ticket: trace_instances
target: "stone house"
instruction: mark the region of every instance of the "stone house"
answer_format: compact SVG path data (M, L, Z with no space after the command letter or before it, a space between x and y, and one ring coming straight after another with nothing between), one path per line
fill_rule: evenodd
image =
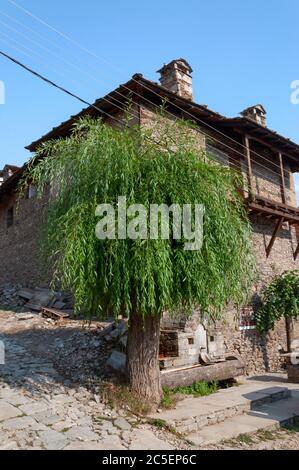
M245 175L244 199L254 231L253 239L260 276L254 288L252 307L245 307L238 312L233 308L227 308L224 323L211 326L201 325L196 316L190 321L176 323L165 317L163 325L161 352L163 367L175 367L186 363L192 364L197 363L200 352L207 352L209 357L220 358L226 353L240 355L246 363L247 372L277 371L282 365L281 352L286 349L286 333L283 321L266 338L262 338L255 330L254 312L262 288L267 285L273 276L286 270L298 268L299 240L299 211L297 207L294 180L294 173L299 171L299 145L267 128L265 108L259 104L248 108L235 118L227 118L193 101L192 69L184 59L177 59L166 65L160 71L160 84L146 79L140 74L135 74L132 79L57 127L27 147L30 152L34 152L40 144L50 139L67 136L76 120L83 116L102 117L109 124L119 126L125 116L128 102L130 102L132 116L131 123L151 127L155 123L157 106L167 102L167 116L171 119L186 119L195 122L198 135L199 148L205 149L223 164L236 168ZM0 188L0 284L17 283L24 286L37 285L47 281L39 261L39 232L42 224L43 208L47 203L46 197L42 200L35 198L34 188L29 188L25 197L16 205L16 189L25 167L21 168L6 166L0 176L2 180ZM295 322L294 334L299 339L299 322Z

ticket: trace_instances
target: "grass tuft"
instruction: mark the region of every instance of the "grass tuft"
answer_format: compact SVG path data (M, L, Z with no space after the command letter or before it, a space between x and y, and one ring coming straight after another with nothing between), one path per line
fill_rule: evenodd
M107 404L110 408L117 409L125 409L135 415L147 415L151 410L151 406L144 398L139 396L131 391L129 387L125 385L118 385L110 383L107 383L102 386L100 392L103 402Z
M254 443L254 441L252 437L248 434L242 434L238 436L237 440L243 444L249 445Z
M216 381L209 383L205 381L201 381L195 383L192 385L184 387L177 387L172 389L166 388L163 390L164 394L161 404L162 408L169 409L174 408L178 400L178 395L191 395L195 397L206 396L210 395L217 392L220 387L219 383Z

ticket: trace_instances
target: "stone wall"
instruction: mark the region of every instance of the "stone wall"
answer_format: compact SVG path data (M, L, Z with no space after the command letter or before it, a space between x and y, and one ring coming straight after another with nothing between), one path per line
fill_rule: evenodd
M278 154L267 148L263 148L261 144L250 141L253 178L253 192L259 195L278 202L282 202L282 189L280 173L280 163ZM289 164L284 158L283 161L284 173L285 179L286 203L295 207L297 206L296 199L293 174L291 173Z
M245 362L248 373L255 373L263 371L276 371L285 365L285 359L281 357L281 352L287 350L285 321L283 319L277 324L275 330L270 332L266 337L262 337L256 330L240 330L240 313L233 309L228 309L225 315L224 330L225 344L227 351L241 355ZM259 277L253 289L253 298L255 306L259 304L260 295L264 287L268 285L274 276L281 274L285 271L299 268L299 261L294 261L293 256L293 250L297 242L295 233L286 225L280 232L274 244L269 258L266 257L265 249L270 240L271 236L273 232L275 223L262 217L252 216L253 240L259 274ZM299 321L294 321L294 336L299 339Z
M176 145L181 137L193 147L193 145L197 145L199 150L204 150L206 146L206 139L204 135L200 130L200 128L192 129L188 127L181 126L176 122L176 118L173 116L169 116L169 114L161 115L158 113L156 108L151 108L143 106L140 106L140 125L146 129L151 129L153 132L153 139L161 144L162 148L165 143L165 147L174 149L175 151ZM169 134L171 134L171 139L169 138ZM166 128L169 132L165 132Z
M1 199L0 213L0 285L11 284L19 284L30 287L43 284L47 282L47 276L43 271L40 256L40 232L43 222L43 209L46 203L47 197L40 199L36 197L29 199L23 198L18 204L16 200L16 195L13 193ZM14 212L13 219L13 225L7 227L7 211L12 208Z
M223 326L224 342L226 353L239 355L245 360L247 373L259 373L265 371L279 371L285 364L285 359L280 355L286 348L286 330L284 321L279 322L274 331L270 332L266 337L262 337L255 329L240 330L240 312L233 308L228 308L224 316ZM275 223L265 218L252 216L253 238L254 250L256 255L259 277L253 289L253 304L258 305L263 288L268 285L275 275L280 274L287 270L299 268L299 260L294 261L293 255L297 242L295 230L286 223L278 235L269 258L266 257L266 249L274 232ZM282 202L279 162L278 156L268 149L250 141L253 175L253 189L258 195ZM248 191L246 165L242 156L244 152L241 139L236 136L232 136L236 142L222 137L218 133L207 128L202 134L199 129L197 137L200 150L207 144L218 160L225 164L230 163L233 168L238 168L242 171L244 178L244 189ZM293 175L288 164L284 159L284 165L287 203L295 207L297 206ZM152 110L141 108L141 124L149 128L156 124L156 118ZM299 322L295 322L294 336L299 338ZM210 134L208 138L203 134ZM259 158L255 153L261 154ZM219 149L221 154L216 154Z
M45 272L44 265L41 260L40 243L40 236L46 211L45 211L48 199L48 193L41 199L35 196L30 198L23 197L18 204L16 192L11 192L0 197L0 289L6 285L13 288L17 285L24 287L46 287L50 284L51 277L49 273ZM116 128L121 128L120 122L124 117L124 111L118 111L113 118L109 117L105 120L108 124ZM127 123L132 126L139 124L139 107L134 105L131 111L135 116ZM12 226L7 227L7 211L13 207L14 213L14 222Z
M0 285L6 283L19 283L24 286L39 285L47 278L40 263L39 244L39 236L43 221L43 209L46 203L46 199L41 201L35 198L21 201L19 209L15 216L14 225L8 228L6 219L8 208L15 204L15 196L13 195L1 201L0 210ZM248 330L240 331L240 313L230 307L226 313L223 328L225 348L228 353L240 354L247 364L247 372L253 373L268 370L275 371L279 369L283 362L281 358L280 351L286 348L286 337L284 321L279 323L274 331L264 339L254 330ZM253 217L252 222L254 234L253 240L259 271L259 278L253 290L253 294L255 301L259 299L262 289L269 284L274 275L299 267L299 259L294 263L293 254L297 241L296 235L286 223L278 235L269 258L266 258L266 247L269 242L274 229L274 223L265 218ZM273 159L274 164L267 170L267 162L258 161L253 155L254 189L261 195L281 202L280 183L279 176L272 171L278 172L278 158L270 152L254 145L253 149L268 159ZM245 175L245 169L241 146L216 134L210 130L205 129L205 133L209 132L210 138L206 137L200 130L191 131L192 137L196 139L200 150L205 148L206 143L217 147L228 156L228 161L240 167ZM165 117L159 119L153 110L141 105L140 109L134 108L139 117L141 125L146 128L155 127L157 136L161 136L161 131ZM296 206L296 201L293 177L288 166L285 161L287 200L291 205ZM295 334L299 339L299 321L295 326ZM223 145L214 142L214 138L223 140ZM237 154L225 146L236 148ZM131 124L137 124L139 119L135 118ZM117 118L122 118L118 113Z

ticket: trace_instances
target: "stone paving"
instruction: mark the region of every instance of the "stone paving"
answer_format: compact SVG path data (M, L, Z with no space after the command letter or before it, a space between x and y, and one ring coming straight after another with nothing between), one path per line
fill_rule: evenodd
M181 433L186 434L191 441L196 443L202 440L194 439L194 435L198 436L204 433L210 437L216 437L218 433L218 428L222 426L221 435L226 435L229 430L235 435L244 431L243 414L252 413L255 408L264 406L264 414L271 425L275 421L283 421L294 415L299 416L299 385L287 382L287 375L283 373L266 373L257 377L239 378L238 386L219 390L215 394L202 397L187 397L179 401L173 409L163 411L152 415L152 418L162 419ZM263 426L263 421L256 411L256 416L252 416L251 420L259 430L259 425ZM277 410L282 411L278 417Z
M65 363L57 365L56 348L57 342L73 354L72 334L80 328L76 322L62 327L41 318L37 315L19 316L15 313L0 310L0 339L5 345L5 365L0 365L0 450L138 450L180 450L202 448L208 448L198 443L192 446L164 428L152 426L148 422L124 411L116 411L101 402L101 397L83 380L79 383L71 380ZM299 448L293 443L298 441L297 435L285 433L272 448ZM259 436L250 446L242 441L237 441L237 448L255 447L269 448L269 442L262 443ZM208 447L212 449L235 447L230 443ZM234 390L225 392L231 394L237 393L238 388ZM158 413L157 418L163 417L163 413Z
M299 426L294 426L289 428L282 428L275 430L266 430L259 431L253 434L243 434L234 439L228 439L212 446L207 447L207 450L274 450L299 450Z
M14 313L0 311L0 339L5 345L5 365L0 365L0 450L9 449L16 450L21 449L70 450L75 449L92 450L160 449L158 450L187 449L186 444L171 434L150 425L132 415L127 416L125 412L112 410L101 402L100 398L83 385L75 386L66 378L56 370L46 351L52 346L43 340L37 347L32 338L31 331L43 330L46 326L41 319L20 322ZM55 332L49 330L47 336L55 340Z

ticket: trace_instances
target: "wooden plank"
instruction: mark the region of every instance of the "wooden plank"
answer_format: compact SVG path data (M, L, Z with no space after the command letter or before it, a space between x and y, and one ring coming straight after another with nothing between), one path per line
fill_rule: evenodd
M269 257L273 246L278 233L280 230L284 221L284 217L281 217L277 222L276 226L273 233L272 237L268 246L266 250L267 257Z
M285 320L286 329L287 343L287 351L290 352L294 352L292 347L292 343L294 338L294 323L292 318L291 317L287 317Z
M235 359L207 366L201 366L201 365L192 367L166 371L161 373L161 379L163 387L173 388L181 386L188 386L200 381L212 382L216 380L222 381L241 376L245 374L245 365L241 360Z
M253 203L249 203L249 209L255 212L258 212L266 214L271 215L276 218L279 218L284 217L286 222L287 221L291 221L294 223L299 223L299 213L298 215L288 214L281 210L277 210L269 208L270 207L263 206L259 204Z
M280 174L281 184L281 192L282 200L283 204L286 204L287 199L286 198L285 177L284 168L282 154L283 153L279 152Z
M294 259L296 262L299 252L299 242L297 246L297 247L294 253Z
M67 319L71 316L68 313L58 310L50 308L42 308L42 312L43 316L46 316L53 319L59 320L63 319Z
M293 212L298 214L299 216L299 210L297 207L289 205L290 204L284 204L273 200L259 195L255 195L254 197L255 201L263 201L263 202L268 204L271 205L275 204L276 206L285 210L286 209L288 209Z
M24 288L17 292L19 297L24 298L22 299L30 300L32 299L34 295L34 291L31 289Z
M281 145L277 145L277 146L269 144L265 139L259 138L256 136L251 132L247 133L247 134L250 139L259 143L269 148L274 152L276 153L280 151L280 149ZM284 151L284 155L290 159L298 167L298 159L288 151ZM244 130L234 127L233 130L239 134L243 134ZM284 145L282 146L286 145L288 144L282 144Z
M244 138L245 152L245 156L247 164L247 168L248 184L249 194L253 193L252 192L252 183L253 179L252 168L250 150L250 146L249 139L247 135L246 134Z

